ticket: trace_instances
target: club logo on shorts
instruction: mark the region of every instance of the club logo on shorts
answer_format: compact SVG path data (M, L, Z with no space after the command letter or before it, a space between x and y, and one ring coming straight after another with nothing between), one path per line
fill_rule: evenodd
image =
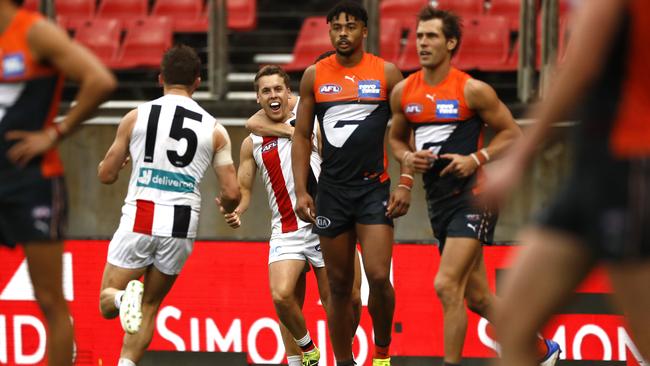
M329 218L322 216L317 216L316 219L316 226L321 229L323 229L328 228L331 224L331 222Z
M405 114L412 115L422 113L423 109L423 108L422 104L416 103L411 103L407 104L404 110Z
M481 215L477 214L467 214L465 216L468 221L480 221L481 219Z
M458 100L438 100L436 104L436 118L459 118L459 104Z
M320 94L337 94L341 92L342 88L342 87L336 84L325 84L320 86L319 90Z
M37 206L32 209L32 218L37 220L42 219L49 219L51 216L51 208L47 206Z
M24 76L26 69L25 62L23 53L12 53L5 55L2 59L2 68L4 77L15 77Z
M360 80L358 83L358 98L377 98L381 96L381 84L379 80Z

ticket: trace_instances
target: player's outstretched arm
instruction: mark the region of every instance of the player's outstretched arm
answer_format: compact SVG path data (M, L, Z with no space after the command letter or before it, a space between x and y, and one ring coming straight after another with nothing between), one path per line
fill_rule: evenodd
M61 71L65 77L79 83L79 90L75 99L76 103L67 114L61 123L40 131L26 131L16 130L8 132L4 137L10 140L17 140L16 144L8 151L8 158L17 165L24 166L35 157L44 153L53 147L64 137L72 132L81 122L89 117L96 109L98 105L106 99L116 86L116 81L112 74L108 71L92 53L70 39L66 32L48 20L40 20L30 30L28 36L28 44L36 59L44 63L51 64Z
M238 185L236 171L233 163L231 149L231 144L229 136L225 128L217 122L213 131L213 140L215 153L213 159L212 165L219 183L220 189L220 193L218 197L219 204L223 207L225 211L229 213L235 210L241 198L240 190Z
M105 184L113 184L118 178L119 172L128 162L129 146L131 133L137 119L137 109L134 109L125 115L120 122L117 131L114 141L103 159L98 166L98 177L101 182Z
M242 143L240 151L240 163L237 172L237 176L241 194L241 199L237 207L231 213L227 213L221 205L220 209L225 219L227 224L233 228L238 228L241 224L241 217L247 210L250 204L255 175L257 170L257 167L253 155L253 144L251 138L247 136Z
M313 90L315 75L315 67L313 64L304 72L300 87L300 91L301 99L298 105L298 111L292 146L292 168L294 176L295 186L297 201L295 211L300 218L305 221L315 223L315 206L312 198L307 191L307 182L309 171L309 166L311 151L314 115L315 100Z

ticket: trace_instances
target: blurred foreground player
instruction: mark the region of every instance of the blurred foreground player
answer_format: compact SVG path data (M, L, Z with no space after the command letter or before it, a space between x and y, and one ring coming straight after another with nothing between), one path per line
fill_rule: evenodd
M21 1L0 0L0 245L14 246L21 242L27 261L35 297L47 321L47 357L50 365L68 365L72 364L73 332L68 307L62 290L62 272L63 232L66 221L67 203L62 166L56 147L60 141L73 132L76 127L93 113L115 87L116 82L112 75L89 51L72 41L64 31L37 13L20 9ZM57 125L53 120L57 116L64 77L79 83L79 90L75 98L76 103Z
M534 366L533 342L535 333L566 300L595 265L602 261L607 265L614 290L614 299L627 318L632 337L643 358L650 360L650 166L650 74L647 68L650 62L650 2L646 0L590 0L581 2L567 56L547 97L535 111L538 121L511 152L493 178L487 192L492 200L500 201L518 179L553 124L567 118L577 105L580 123L575 144L575 163L568 182L550 206L532 227L524 233L522 240L525 244L504 286L503 307L498 310L498 337L502 346L503 366Z

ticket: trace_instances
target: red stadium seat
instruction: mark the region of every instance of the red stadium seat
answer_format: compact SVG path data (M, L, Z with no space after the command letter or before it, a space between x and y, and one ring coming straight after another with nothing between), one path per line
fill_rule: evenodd
M239 31L249 31L255 29L257 26L257 0L227 0L228 29Z
M203 10L203 0L156 0L152 10L152 16L166 16L173 20L173 30L177 32L206 32L208 28L208 19L207 15Z
M401 45L402 29L402 20L395 18L381 18L380 23L380 56L388 61L396 64L399 58Z
M39 11L39 6L40 0L25 0L22 5L25 9L33 11Z
M151 67L155 68L159 67L161 59L164 53L172 44L172 31L171 20L166 17L148 17L134 22L128 28L116 65L117 68Z
M293 50L293 56L294 58L292 62L284 66L284 69L288 71L302 71L312 64L316 58L326 51L333 49L329 36L329 27L325 17L308 17L303 23Z
M503 16L507 18L509 22L510 29L514 31L519 30L520 10L521 0L491 0L491 5L489 9L489 15L499 16Z
M89 20L94 19L96 8L95 0L55 0L55 9L58 23L66 29L77 29Z
M399 58L397 65L398 68L403 71L412 71L420 68L420 64L416 45L417 40L416 35L416 23L411 23L408 29L408 33L406 45Z
M97 17L102 18L113 18L122 20L124 22L148 16L148 4L147 0L101 0L101 2L97 13Z
M79 26L75 35L75 40L89 49L108 67L112 67L116 64L120 42L121 26L120 21L116 19L96 19L94 20L88 20Z
M510 49L509 27L507 19L503 17L491 16L481 16L469 17L465 16L463 20L463 38L458 52L452 62L457 67L464 70L475 69L487 71L500 71L507 70L509 66L508 61Z
M452 11L457 14L462 16L473 15L480 15L484 13L484 0L433 0L433 5L440 9Z
M419 11L428 4L428 0L383 0L380 4L380 13L382 18L390 17L391 18L397 18L401 19L408 24L416 22Z

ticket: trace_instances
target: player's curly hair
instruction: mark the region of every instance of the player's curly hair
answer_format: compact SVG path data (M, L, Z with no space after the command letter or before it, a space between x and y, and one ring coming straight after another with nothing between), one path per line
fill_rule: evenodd
M456 39L457 41L456 47L451 52L453 57L459 49L460 47L462 36L462 26L460 17L455 14L456 13L435 8L430 5L423 8L418 15L417 22L435 19L440 19L443 24L443 33L446 39Z
M164 83L168 85L178 85L191 86L200 75L201 67L201 60L193 48L183 44L176 44L164 53L161 64L161 73Z
M328 13L326 17L328 23L329 23L339 16L342 13L352 16L356 19L362 21L366 26L368 22L368 15L366 10L360 3L353 1L347 0L343 0L335 5Z

